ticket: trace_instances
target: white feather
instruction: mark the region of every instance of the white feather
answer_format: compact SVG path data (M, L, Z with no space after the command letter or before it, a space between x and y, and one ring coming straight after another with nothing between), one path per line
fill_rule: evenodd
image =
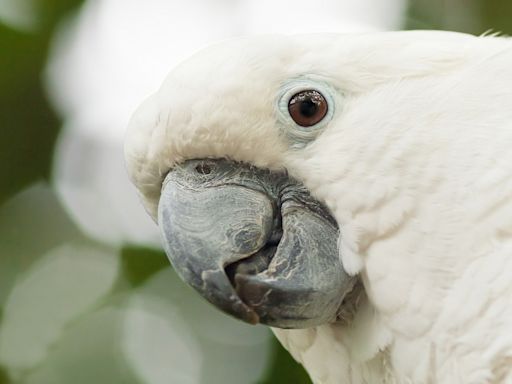
M361 275L367 296L350 327L332 324L306 330L274 330L283 344L306 367L315 383L503 383L512 381L512 43L506 38L425 31L348 36L324 35L243 39L227 42L200 53L172 73L160 91L141 107L132 120L126 147L128 169L150 212L154 214L163 176L175 163L194 157L226 157L274 169L285 168L304 183L315 196L326 203L341 226L340 253L346 270ZM275 98L285 81L304 75L315 75L344 95L331 121L313 142L301 149L292 148L276 119Z

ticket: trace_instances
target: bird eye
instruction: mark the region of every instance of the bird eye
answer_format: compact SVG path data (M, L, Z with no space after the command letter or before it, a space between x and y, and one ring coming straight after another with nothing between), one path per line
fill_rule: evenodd
M286 137L291 148L298 149L302 148L317 138L326 127L342 104L344 94L333 87L326 81L313 75L308 76L304 75L290 79L281 85L279 92L276 99L276 108L278 121L281 131Z
M290 99L288 105L288 110L291 117L295 122L297 124L303 127L310 127L320 122L327 115L328 109L328 103L321 93L313 89L311 90L303 90L293 95Z

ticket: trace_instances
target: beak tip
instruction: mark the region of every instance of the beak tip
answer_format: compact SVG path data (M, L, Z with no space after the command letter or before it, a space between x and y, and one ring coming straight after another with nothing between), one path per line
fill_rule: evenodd
M248 313L247 320L249 324L256 325L260 323L260 319L258 315L253 311L252 311Z
M252 325L256 325L260 323L260 316L250 307L243 302L237 297L237 303L232 307L232 311L230 311L231 315Z

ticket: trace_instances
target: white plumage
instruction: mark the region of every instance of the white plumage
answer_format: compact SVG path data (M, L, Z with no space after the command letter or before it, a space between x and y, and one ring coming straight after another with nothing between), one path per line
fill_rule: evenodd
M347 272L361 275L366 293L351 325L328 324L305 330L275 330L276 335L293 356L305 366L315 383L512 383L512 44L509 39L494 36L478 37L454 33L426 31L354 35L272 36L234 40L206 49L173 71L160 90L144 103L132 119L126 142L127 168L149 211L155 217L163 176L176 164L190 158L225 157L273 169L286 169L327 205L341 227L340 254ZM292 128L280 116L278 98L282 89L298 79L329 85L333 90L333 114L330 121L305 143L294 142Z

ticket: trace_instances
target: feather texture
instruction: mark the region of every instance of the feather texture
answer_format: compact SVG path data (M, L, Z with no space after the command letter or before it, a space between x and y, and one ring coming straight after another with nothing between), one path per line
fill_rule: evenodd
M273 169L284 169L304 183L314 195L329 207L342 229L340 252L346 270L362 277L366 295L350 325L328 324L305 330L274 330L278 338L297 360L305 366L315 383L512 383L512 44L509 39L492 36L478 37L452 33L421 31L348 36L326 35L240 39L215 46L199 54L171 73L161 89L134 114L127 137L126 152L128 170L150 213L154 215L163 176L172 166L186 158L225 157ZM331 120L311 143L299 149L292 146L278 119L275 100L283 84L302 75L330 84L336 91L336 110Z

